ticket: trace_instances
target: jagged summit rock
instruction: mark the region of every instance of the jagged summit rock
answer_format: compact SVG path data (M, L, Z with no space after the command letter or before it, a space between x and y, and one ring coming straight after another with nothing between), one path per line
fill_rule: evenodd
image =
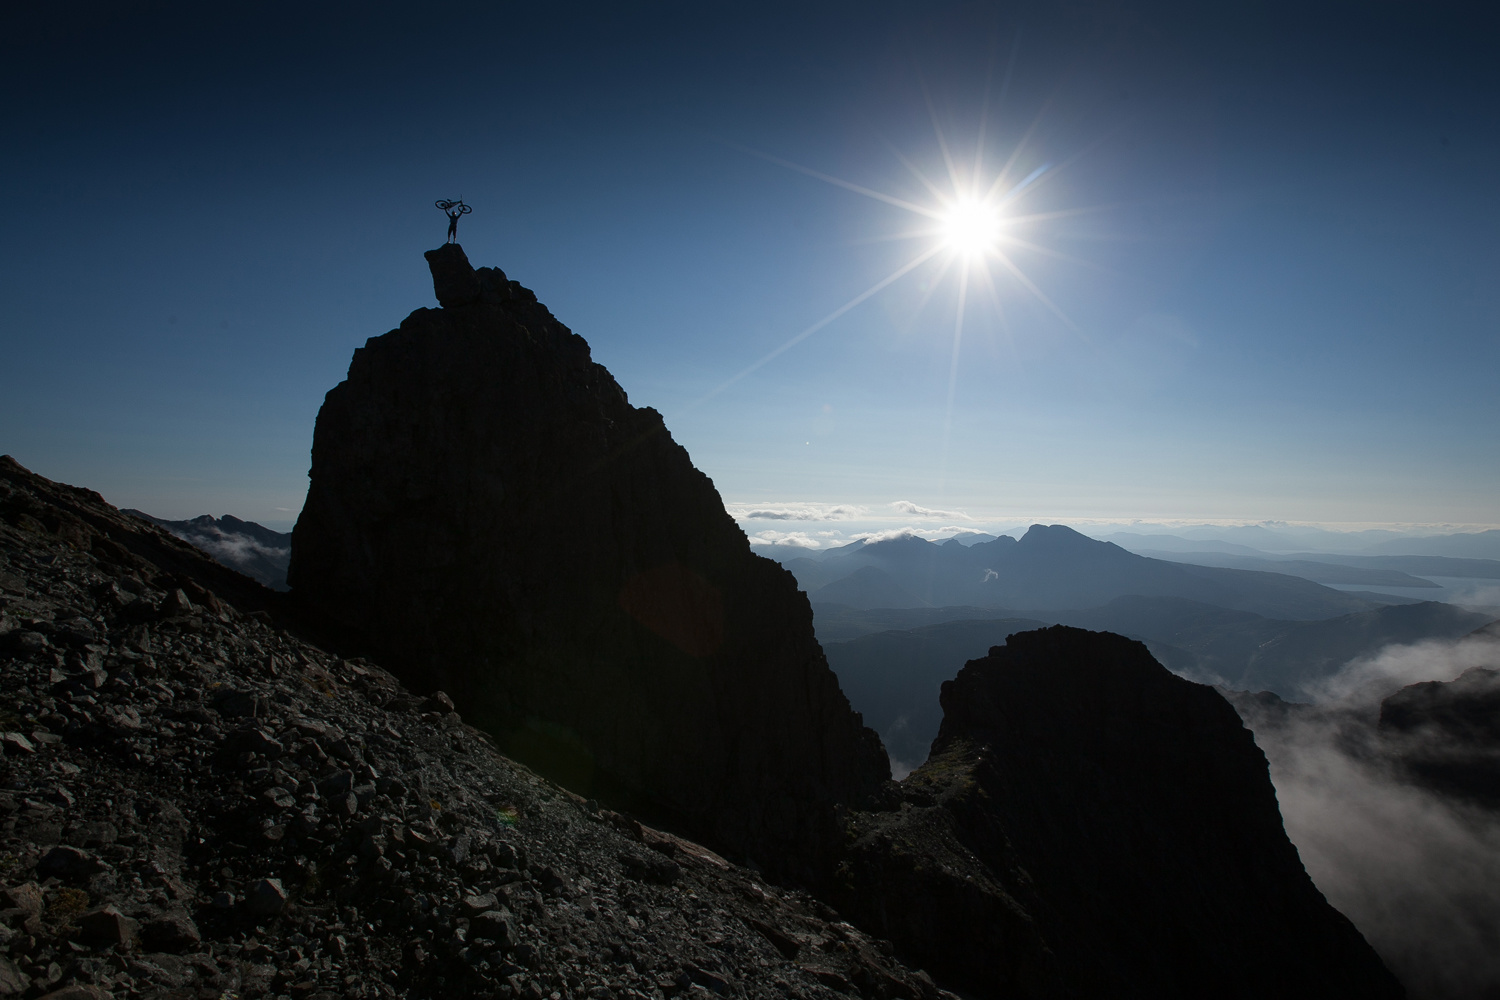
M1032 997L1400 997L1404 992L1360 934L1316 889L1284 831L1265 756L1219 692L1168 673L1140 643L1115 635L1057 626L1013 635L942 686L944 720L928 761L904 782L902 809L858 815L852 822L853 846L841 873L846 906L873 930L901 943L912 956L979 994Z
M432 274L435 294L440 304L445 308L461 306L475 302L480 298L481 290L479 280L462 247L456 243L447 243L424 254Z
M696 469L653 409L632 407L611 374L590 359L588 345L498 269L469 270L461 249L450 245L428 254L442 310L417 309L398 328L356 350L347 379L328 393L316 423L309 496L294 532L289 580L296 598L361 635L368 649L420 688L442 687L512 753L581 792L662 819L765 867L813 876L836 835L831 806L876 795L890 774L877 738L850 708L813 635L810 607L789 572L754 554L708 478Z

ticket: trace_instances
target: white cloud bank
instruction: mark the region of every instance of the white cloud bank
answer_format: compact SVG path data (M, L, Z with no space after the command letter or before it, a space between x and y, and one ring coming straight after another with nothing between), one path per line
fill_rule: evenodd
M1285 722L1247 710L1247 720L1268 757L1288 836L1297 846L1306 869L1325 896L1358 927L1414 997L1439 1000L1500 995L1500 815L1410 783L1391 758L1392 743L1376 730L1380 701L1403 686L1425 680L1450 680L1472 665L1500 666L1500 637L1471 637L1455 643L1435 642L1389 647L1372 657L1351 663L1323 687L1317 710L1294 713Z
M889 505L899 512L912 516L945 520L957 520L974 521L966 512L941 510L923 507L906 500L896 500Z
M856 505L803 502L758 505L744 504L726 504L726 510L735 520L816 521L854 520L868 515L867 509Z

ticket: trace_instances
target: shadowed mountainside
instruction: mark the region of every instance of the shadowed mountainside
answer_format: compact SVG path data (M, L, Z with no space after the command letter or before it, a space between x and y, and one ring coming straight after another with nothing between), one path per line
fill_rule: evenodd
M590 360L588 345L497 269L473 270L457 244L428 253L441 309L421 309L356 352L346 380L329 392L316 422L309 496L294 532L290 580L296 599L343 624L417 688L442 687L510 753L582 793L662 819L741 857L812 878L836 836L831 806L875 795L890 775L879 741L850 708L813 635L811 609L789 572L754 554L707 477L695 469L654 410L633 408L609 372Z
M1025 997L1400 997L1403 991L1353 925L1327 903L1307 875L1283 827L1265 757L1219 692L1169 674L1139 642L1058 626L1017 634L942 685L943 724L931 758L904 782L901 808L853 817L853 844L842 870L846 906L874 930L904 943L915 957L979 993Z

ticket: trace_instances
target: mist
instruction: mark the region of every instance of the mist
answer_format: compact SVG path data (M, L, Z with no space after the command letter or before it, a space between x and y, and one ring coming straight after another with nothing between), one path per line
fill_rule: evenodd
M1291 705L1266 696L1231 696L1268 757L1288 835L1297 846L1307 871L1328 899L1358 927L1415 998L1500 997L1500 811L1418 783L1408 765L1422 755L1464 753L1464 744L1431 729L1396 734L1379 728L1380 702L1406 685L1424 681L1451 681L1473 666L1500 667L1500 634L1477 634L1461 640L1388 647L1371 657L1351 662L1318 688L1315 705ZM1471 759L1493 758L1494 749L1470 745Z

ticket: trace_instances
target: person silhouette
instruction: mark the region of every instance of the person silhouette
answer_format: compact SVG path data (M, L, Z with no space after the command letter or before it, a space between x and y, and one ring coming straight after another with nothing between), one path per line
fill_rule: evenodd
M456 201L440 200L435 203L436 207L444 211L450 220L447 235L447 242L455 243L458 220L462 215L469 214L472 210L471 206L466 205L461 199Z

